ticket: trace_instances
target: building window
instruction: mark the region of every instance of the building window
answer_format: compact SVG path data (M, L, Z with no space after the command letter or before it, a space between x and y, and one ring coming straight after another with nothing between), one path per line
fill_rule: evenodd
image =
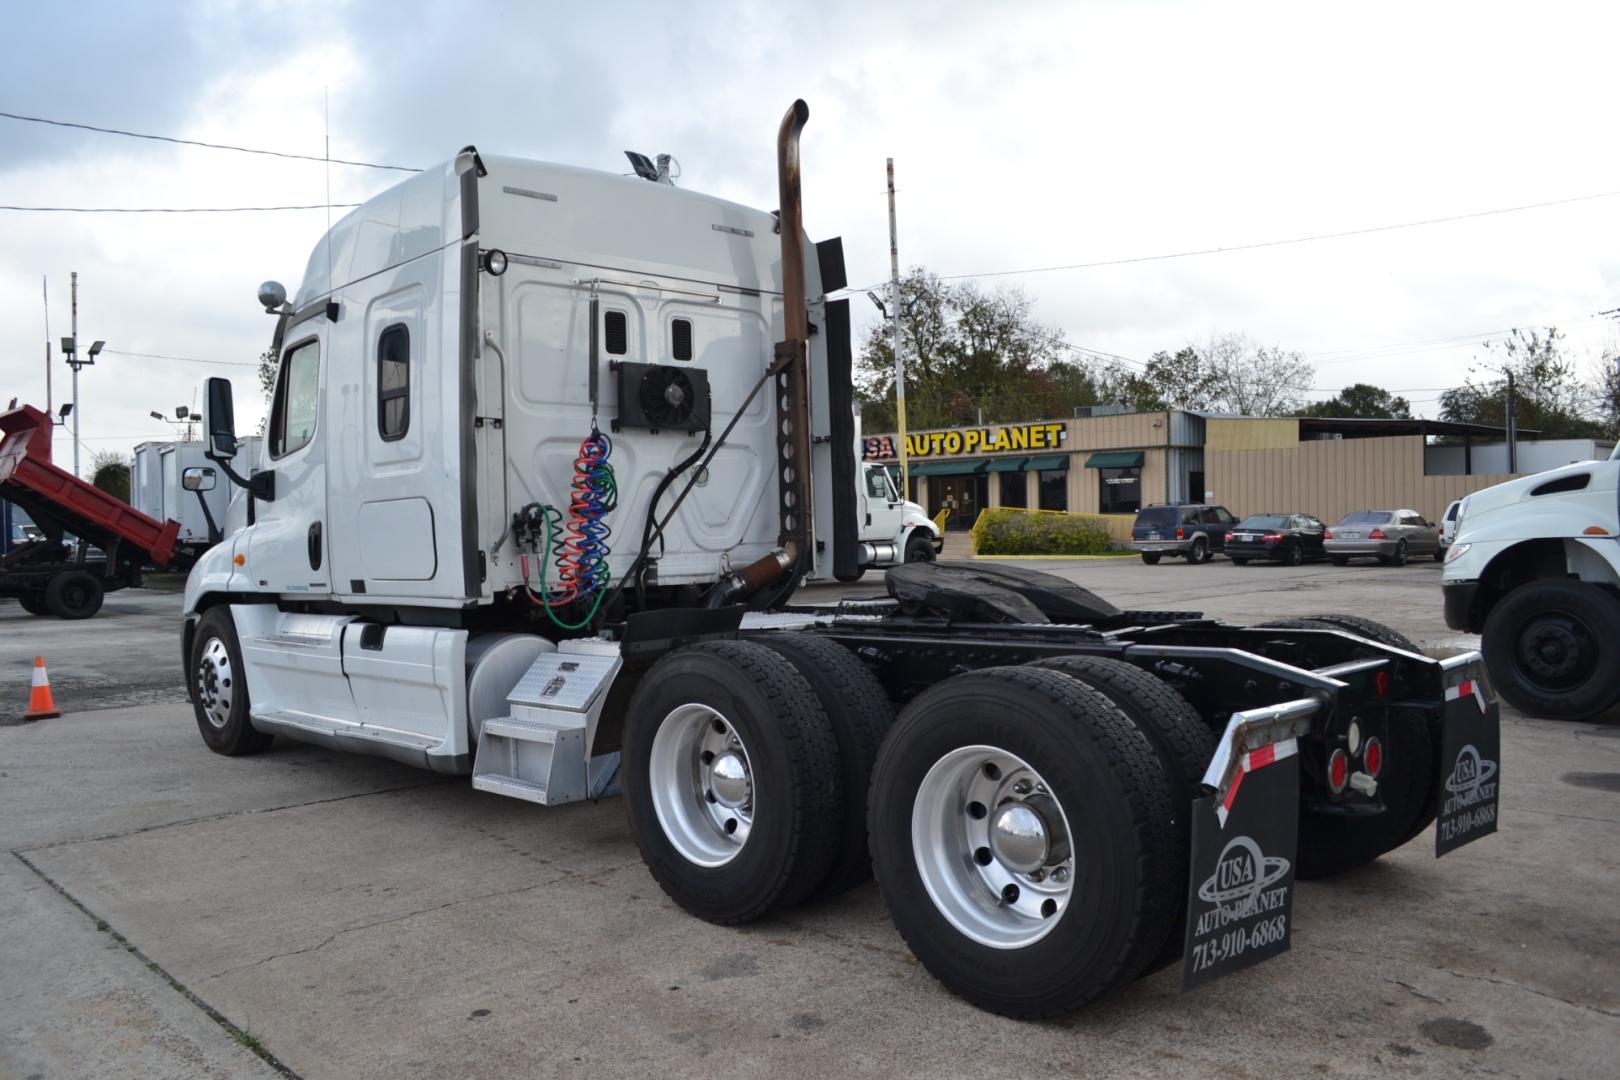
M1068 507L1067 492L1067 470L1044 470L1039 473L1039 508L1045 510L1067 511Z
M1027 490L1027 474L1021 470L1000 473L1000 505L1009 508L1027 508L1028 503Z
M310 339L288 351L283 358L270 425L270 453L273 458L280 458L301 449L311 441L317 424L319 396L319 342Z
M408 429L409 419L409 336L407 328L402 324L396 324L383 331L378 342L378 425L380 437L385 441L392 441L402 438Z
M1141 496L1140 467L1126 468L1099 468L1099 510L1105 514L1134 514L1141 508Z

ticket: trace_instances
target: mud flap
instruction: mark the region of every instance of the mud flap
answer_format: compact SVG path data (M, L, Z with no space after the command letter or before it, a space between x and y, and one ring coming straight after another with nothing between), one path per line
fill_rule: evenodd
M1275 956L1289 949L1300 794L1298 745L1291 739L1244 755L1233 785L1226 791L1193 802L1191 860L1182 984L1183 991Z
M1461 846L1497 831L1500 755L1499 704L1488 700L1480 681L1465 675L1459 682L1446 688L1437 776L1441 799L1435 830L1437 859Z

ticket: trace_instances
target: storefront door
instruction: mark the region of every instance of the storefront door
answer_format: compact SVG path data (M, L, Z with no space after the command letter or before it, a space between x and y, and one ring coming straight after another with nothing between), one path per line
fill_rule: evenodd
M930 514L936 516L941 509L949 508L951 512L947 524L948 529L971 528L980 510L988 505L988 478L985 474L929 477Z

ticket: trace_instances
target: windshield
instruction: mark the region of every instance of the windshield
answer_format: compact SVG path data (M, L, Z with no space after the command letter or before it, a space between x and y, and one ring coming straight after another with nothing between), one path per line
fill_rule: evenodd
M1238 523L1237 528L1242 529L1277 529L1287 527L1289 518L1285 515L1255 515L1243 519Z
M1337 524L1344 525L1381 525L1390 523L1393 516L1391 512L1381 511L1362 511L1346 514Z

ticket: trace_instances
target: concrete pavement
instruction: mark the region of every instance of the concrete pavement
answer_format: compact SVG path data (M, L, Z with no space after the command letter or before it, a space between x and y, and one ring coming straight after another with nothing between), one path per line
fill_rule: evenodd
M239 1043L244 1032L301 1077L608 1076L1363 1075L1606 1076L1620 1050L1620 858L1620 727L1504 719L1501 833L1435 862L1432 832L1375 864L1331 882L1300 885L1293 952L1186 996L1164 972L1059 1023L1022 1024L981 1013L943 991L907 953L870 884L839 900L739 930L712 927L680 913L641 867L618 801L547 809L471 791L464 781L289 744L254 758L222 759L205 750L183 701L83 712L65 697L62 720L0 728L1 903L24 914L0 926L0 971L27 973L0 988L0 1076L274 1076ZM1438 619L1437 568L1149 566L1124 561L1051 564L1125 607L1201 608L1236 619L1338 610L1381 618L1430 646L1458 643ZM154 610L126 628L157 655L173 642L173 615ZM64 639L52 671L75 672L74 642Z

